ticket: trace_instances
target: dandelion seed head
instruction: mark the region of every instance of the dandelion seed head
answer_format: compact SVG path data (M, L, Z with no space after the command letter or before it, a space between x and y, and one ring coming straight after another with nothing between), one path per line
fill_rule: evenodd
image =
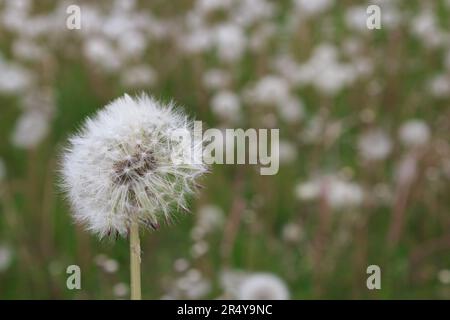
M204 87L208 89L222 89L226 87L230 84L231 80L230 74L223 70L217 69L210 69L203 74L202 81Z
M432 96L438 98L444 98L449 96L450 92L450 82L449 78L445 75L440 74L433 77L433 78L429 80L428 85L429 90Z
M423 121L418 119L414 119L406 122L400 127L399 134L400 139L404 145L412 147L423 145L427 143L430 137L430 131L428 125Z
M245 278L240 287L238 294L238 298L241 300L285 300L289 299L289 292L284 282L278 277L272 274L266 273L257 273L249 276Z
M273 75L268 75L259 80L255 85L246 92L247 99L252 103L263 105L278 105L283 104L290 98L289 91L290 87L288 81L281 77Z
M187 270L189 267L189 263L186 259L182 258L180 258L176 260L175 259L174 266L175 271L179 272L183 272Z
M201 159L202 143L185 139L174 139L174 133L180 130L184 133L192 133L192 123L184 114L176 111L173 104L164 105L149 96L143 94L135 99L126 95L115 100L86 121L78 134L71 137L62 160L62 187L67 193L73 208L74 218L102 237L108 235L126 235L131 221L137 221L141 226L156 229L161 219L171 220L174 208L187 209L186 197L195 191L195 179L207 170Z
M4 245L0 245L0 272L7 270L10 266L12 262L13 254L12 250L8 246Z
M205 205L199 209L199 216L198 220L197 227L201 228L205 233L209 233L213 231L222 227L224 222L224 214L223 210L219 207L214 205Z
M5 94L17 94L25 92L31 85L33 81L33 75L30 71L15 63L8 63L4 61L3 62L0 56L0 93Z
M223 24L216 27L214 34L215 43L218 53L220 60L226 62L233 62L238 60L243 54L245 50L246 46L246 39L245 35L243 31L239 26L231 24Z
M0 182L6 177L7 169L6 171L6 166L2 158L0 158Z
M118 271L119 267L119 265L117 261L113 259L107 259L102 265L103 270L107 273L115 273Z
M290 124L295 123L301 120L304 115L304 107L302 101L296 98L293 97L289 97L285 102L281 103L278 105L278 109L280 116L285 122Z
M360 206L364 200L365 194L363 188L356 183L351 182L337 175L326 175L322 176L313 178L313 179L300 184L295 189L295 194L299 200L306 201L316 200L321 197L325 200L330 207L337 210Z
M122 298L128 295L129 289L128 285L124 283L117 283L113 288L114 295L119 298Z
M443 284L448 285L450 284L450 270L446 269L445 269L438 271L438 278L439 282Z
M366 21L367 17L366 12L366 6L362 5L363 6L355 6L351 7L346 11L345 15L345 19L346 23L350 28L360 32L364 32L368 30L369 30L366 25Z

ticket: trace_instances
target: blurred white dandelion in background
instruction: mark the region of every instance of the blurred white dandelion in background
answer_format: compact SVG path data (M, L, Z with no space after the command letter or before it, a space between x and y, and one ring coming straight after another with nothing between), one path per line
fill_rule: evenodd
M385 159L390 153L392 149L392 143L390 137L381 129L372 129L360 135L358 142L358 147L360 154L363 159L376 161Z
M119 265L117 261L113 259L107 259L107 260L103 262L102 266L104 271L107 273L115 273L118 271L119 267Z
M450 94L450 77L444 74L438 74L429 80L428 85L431 95L437 98L445 98L449 96Z
M443 269L438 272L438 279L441 283L445 285L449 285L450 283L450 270L446 269Z
M129 287L127 284L123 283L118 283L114 285L113 290L114 295L119 298L123 298L129 294Z
M0 272L6 271L10 266L12 262L13 258L13 253L10 247L6 245L2 244L1 246L0 244Z
M31 149L37 146L48 134L50 125L48 116L44 113L35 110L31 110L23 113L18 120L11 139L12 143L16 146L20 148L24 148Z
M403 123L399 130L399 135L400 139L404 145L410 147L419 146L423 145L427 143L430 137L430 131L428 125L424 121L417 119L413 119L407 121Z
M308 0L295 0L294 2L296 7L299 12L300 13L305 15L306 16L313 16L321 13L328 9L333 5L334 5L334 0L316 0L312 1Z
M3 60L0 55L0 94L18 94L23 92L28 89L32 85L33 79L33 74L29 71L23 67L15 63L9 63Z
M285 300L289 299L289 291L284 281L277 276L273 274L267 273L257 273L246 276L240 286L237 298L240 300Z
M213 96L211 103L212 110L221 120L232 123L236 123L240 120L241 116L240 111L240 102L239 97L235 94L229 91L220 91Z
M316 200L322 197L333 209L339 209L359 206L363 202L365 193L360 185L354 182L351 182L337 175L326 175L317 177L305 182L298 184L295 189L295 194L299 200L307 201Z

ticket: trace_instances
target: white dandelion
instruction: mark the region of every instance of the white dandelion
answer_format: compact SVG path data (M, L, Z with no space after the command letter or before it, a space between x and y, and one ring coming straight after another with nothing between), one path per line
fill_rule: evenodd
M365 195L364 191L361 186L354 182L349 181L337 175L326 175L317 177L296 186L295 193L298 199L304 201L318 200L321 196L332 209L338 210L356 207L360 206L363 203Z
M201 142L192 144L188 139L174 139L174 133L181 130L185 133L192 133L192 122L182 113L176 111L173 103L165 105L142 93L137 99L126 95L115 100L86 121L79 133L72 136L63 156L62 169L62 185L71 203L75 220L85 224L89 230L101 237L112 234L124 236L130 234L131 255L136 254L139 262L139 242L138 227L158 228L161 219L168 221L172 220L174 208L187 209L186 197L196 189L196 178L207 171L205 165L200 161L202 147ZM133 294L133 278L132 281L132 298Z
M119 268L119 265L117 261L113 259L108 259L102 264L103 270L107 273L108 273L112 274L117 272Z
M300 225L290 222L292 223L288 223L283 227L282 232L282 238L285 242L289 243L294 244L298 243L304 236L304 231Z
M290 88L287 80L281 77L273 75L268 75L259 80L256 84L246 92L246 96L250 103L254 104L263 105L276 105L274 106L282 105L289 100L290 96L289 91Z
M205 88L213 90L218 89L223 89L229 85L231 81L231 77L229 73L227 71L218 69L210 69L204 73L202 79L202 83Z
M243 54L246 48L246 44L247 42L246 37L242 29L238 25L230 24L223 24L216 27L213 35L214 43L217 49L218 55L221 61L228 62L234 62L238 60Z
M285 300L289 299L289 292L287 287L285 283L278 277L272 274L266 273L255 273L245 278L240 287L237 296L239 300Z
M24 68L20 65L13 63L4 62L0 55L0 94L19 94L24 92L31 86L33 79L33 74L28 70Z
M376 161L385 159L390 153L392 149L392 143L389 136L381 129L372 129L360 135L358 142L358 146L360 154L364 159L368 160L372 160Z
M127 284L121 282L114 285L113 290L115 296L119 298L125 297L128 293L129 292L129 288Z
M430 131L428 125L423 121L419 119L413 119L409 120L402 125L399 130L399 137L402 143L406 146L413 147L425 145L428 141L430 137Z
M13 253L10 247L6 245L0 245L0 272L6 271L10 266L12 262L13 257Z
M298 11L303 14L303 15L308 17L317 15L325 11L329 8L334 4L334 0L317 0L313 1L305 0L295 0L294 3Z
M19 118L17 122L11 137L11 141L13 145L19 148L28 149L32 149L38 146L42 142L49 132L50 126L50 118L47 113L34 110L30 110L23 113Z
M5 180L6 174L7 172L5 163L3 159L1 157L0 160L0 183L4 178Z

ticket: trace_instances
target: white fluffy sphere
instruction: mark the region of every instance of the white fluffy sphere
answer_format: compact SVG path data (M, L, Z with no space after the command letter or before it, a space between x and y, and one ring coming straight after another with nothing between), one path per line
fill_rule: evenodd
M430 137L430 131L428 125L424 121L417 119L413 119L407 121L400 127L399 134L400 139L403 144L410 147L425 145L428 141Z
M285 284L281 279L276 276L272 274L266 273L257 273L249 276L243 281L241 285L239 290L238 297L241 300L285 300L289 299L289 292Z
M136 221L143 226L157 228L161 217L170 220L173 207L186 208L186 196L195 190L195 179L207 170L201 159L202 143L193 143L193 139L174 139L174 133L181 130L185 133L192 134L192 123L185 115L176 111L172 103L166 106L144 94L134 99L127 95L114 100L94 116L86 121L79 133L73 136L63 156L62 171L63 188L67 193L72 206L75 219L83 223L92 231L102 236L113 234L127 235L131 221Z

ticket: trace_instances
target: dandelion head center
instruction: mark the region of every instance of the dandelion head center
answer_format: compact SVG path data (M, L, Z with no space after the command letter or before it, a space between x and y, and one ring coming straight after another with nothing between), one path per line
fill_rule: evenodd
M138 179L143 177L147 174L155 170L157 165L156 160L152 151L146 151L139 148L134 154L133 154L126 157L126 159L115 162L113 165L114 182L121 184L127 184Z

